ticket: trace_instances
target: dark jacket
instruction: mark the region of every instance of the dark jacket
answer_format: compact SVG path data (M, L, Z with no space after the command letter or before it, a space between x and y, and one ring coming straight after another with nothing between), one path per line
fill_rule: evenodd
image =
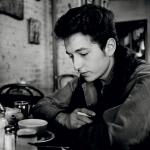
M70 82L63 88L55 93L51 96L44 99L38 102L38 103L34 108L34 116L48 120L50 123L54 119L57 114L62 111L66 112L70 112L76 108L81 107L85 107L93 109L97 113L93 123L86 125L75 131L75 135L76 139L75 145L81 149L92 150L100 150L113 149L117 150L126 149L124 150L133 149L143 149L145 145L149 147L150 150L150 141L148 135L150 131L150 66L144 62L136 59L130 55L126 54L126 57L122 57L123 59L116 60L109 83L103 87L99 85L99 90L96 85L97 84L102 85L96 81L89 83L84 82L80 77Z

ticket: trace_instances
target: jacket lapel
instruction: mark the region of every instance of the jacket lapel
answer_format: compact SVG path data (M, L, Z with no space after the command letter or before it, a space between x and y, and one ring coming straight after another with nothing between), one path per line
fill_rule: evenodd
M89 83L83 83L82 85L83 93L84 91L85 100L87 107L91 107L91 106L96 104L97 102L97 94L96 89L93 82Z

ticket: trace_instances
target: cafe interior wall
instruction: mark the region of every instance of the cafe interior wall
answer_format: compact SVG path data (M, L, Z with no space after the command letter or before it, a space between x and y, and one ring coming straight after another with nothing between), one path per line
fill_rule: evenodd
M53 66L52 59L53 55L52 48L52 37L51 32L52 34L51 2L48 0L24 0L23 2L24 8L23 12L24 16L22 20L16 19L5 14L0 14L0 86L5 84L19 82L23 80L32 85L38 88L45 93L51 92L53 89ZM41 43L37 44L29 43L28 38L28 18L33 18L38 20L41 24L40 34L39 41Z
M6 15L0 14L0 86L7 83L17 82L23 79L28 83L33 84L47 94L54 90L54 79L56 79L58 75L70 73L77 74L73 67L72 63L68 56L66 55L64 46L62 41L56 41L52 35L52 27L57 19L64 13L68 10L73 7L79 6L82 4L82 0L24 0L24 20L17 20L13 18ZM147 18L148 20L148 29L147 40L150 36L149 22L150 18L150 8L149 10L150 4L149 0L109 0L108 8L113 10L115 14L118 21L124 21ZM41 22L41 27L40 44L32 44L28 43L27 19L31 17L37 19ZM149 60L150 52L147 51L147 59ZM147 47L150 47L150 43L147 41Z

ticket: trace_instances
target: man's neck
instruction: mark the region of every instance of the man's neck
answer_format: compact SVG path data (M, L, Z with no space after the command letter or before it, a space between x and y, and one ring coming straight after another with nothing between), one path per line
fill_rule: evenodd
M102 79L101 77L102 84L105 85L110 83L112 79L113 73L114 59L114 57L111 57L110 60L109 65L106 71L104 76L103 77Z

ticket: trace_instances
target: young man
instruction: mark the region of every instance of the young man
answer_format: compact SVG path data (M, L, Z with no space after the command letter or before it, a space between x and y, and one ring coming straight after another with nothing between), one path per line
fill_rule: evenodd
M148 143L148 136L150 129L150 66L143 61L137 59L133 52L119 45L116 33L113 12L99 6L89 5L84 5L80 7L71 9L57 21L55 28L55 32L58 38L60 38L64 41L66 52L72 60L74 67L79 73L80 77L70 82L63 88L59 90L52 96L46 98L38 102L38 103L34 108L34 116L48 120L50 124L54 122L57 127L62 129L60 132L65 128L68 133L69 138L63 137L70 141L67 143L73 145L72 148L84 150L100 150L113 149L118 150L125 149L143 149L146 144L150 149L150 140Z

